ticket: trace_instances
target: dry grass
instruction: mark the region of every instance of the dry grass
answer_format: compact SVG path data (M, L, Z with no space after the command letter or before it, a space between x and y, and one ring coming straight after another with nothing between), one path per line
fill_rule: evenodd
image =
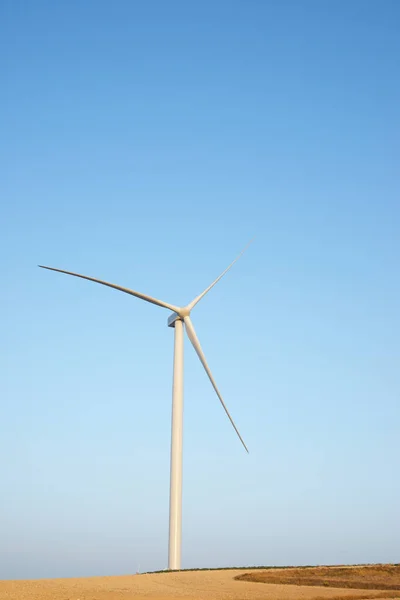
M260 571L255 571L239 575L237 580L274 584L305 586L316 586L351 589L380 590L400 590L400 565L366 565L368 566L315 567L307 568L279 569Z
M248 580L248 576L265 572L248 569L236 570L169 572L157 574L130 575L118 577L99 577L72 579L62 579L27 581L0 581L0 600L366 600L371 598L387 599L396 597L400 598L400 592L376 592L324 587L298 586L292 580L291 585L274 584L262 585ZM272 574L284 573L283 569L270 569Z

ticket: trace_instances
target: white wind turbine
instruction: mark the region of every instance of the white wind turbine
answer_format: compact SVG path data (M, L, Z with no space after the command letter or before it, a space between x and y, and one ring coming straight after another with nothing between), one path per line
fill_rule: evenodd
M183 432L183 359L184 341L183 334L184 324L189 338L231 423L246 451L248 450L230 414L218 389L200 344L189 314L196 305L216 284L230 269L247 248L247 246L218 278L187 305L183 307L176 306L142 293L91 277L59 269L41 265L39 267L85 279L113 288L174 312L168 319L168 326L175 328L173 378L171 450L170 483L169 543L168 568L172 570L179 570L181 566L182 495L182 454Z

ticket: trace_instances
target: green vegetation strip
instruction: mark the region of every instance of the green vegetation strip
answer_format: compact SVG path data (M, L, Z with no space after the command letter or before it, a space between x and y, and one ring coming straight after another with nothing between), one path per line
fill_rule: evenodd
M210 567L198 568L192 568L176 570L171 570L167 569L145 572L141 573L144 574L172 573L185 572L210 571L247 570L263 570L286 569L302 569L319 568L323 567L327 568L350 567L367 567L382 566L379 564L356 564L352 565L336 564L334 565L308 565L292 566L294 565L286 566L240 566L220 567L208 568ZM395 563L391 566L400 566L400 563Z

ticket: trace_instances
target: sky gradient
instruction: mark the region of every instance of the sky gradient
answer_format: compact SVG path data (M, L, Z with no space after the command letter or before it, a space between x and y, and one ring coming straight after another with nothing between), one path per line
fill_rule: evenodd
M236 1L172 2L5 0L0 4L1 126L1 308L0 531L0 579L117 574L167 567L170 423L173 332L166 325L168 311L101 286L36 268L39 263L83 273L142 291L176 305L186 303L202 291L255 235L255 241L225 278L193 309L193 321L218 386L251 452L246 456L192 348L186 343L183 523L183 567L384 562L400 561L399 476L400 435L399 201L400 9L397 1Z

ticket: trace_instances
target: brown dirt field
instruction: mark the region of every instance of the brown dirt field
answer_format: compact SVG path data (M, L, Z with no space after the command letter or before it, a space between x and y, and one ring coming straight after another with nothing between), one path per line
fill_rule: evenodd
M387 565L344 566L318 567L261 570L243 574L238 576L237 580L263 583L311 586L318 586L353 589L378 590L400 590L400 565Z
M257 574L256 570L244 569L238 570L204 571L131 575L127 576L21 581L0 581L0 600L142 600L146 599L157 600L323 600L359 600L369 598L400 598L400 592L377 592L321 587L273 584L265 585L250 581L240 581L235 578L247 574Z

